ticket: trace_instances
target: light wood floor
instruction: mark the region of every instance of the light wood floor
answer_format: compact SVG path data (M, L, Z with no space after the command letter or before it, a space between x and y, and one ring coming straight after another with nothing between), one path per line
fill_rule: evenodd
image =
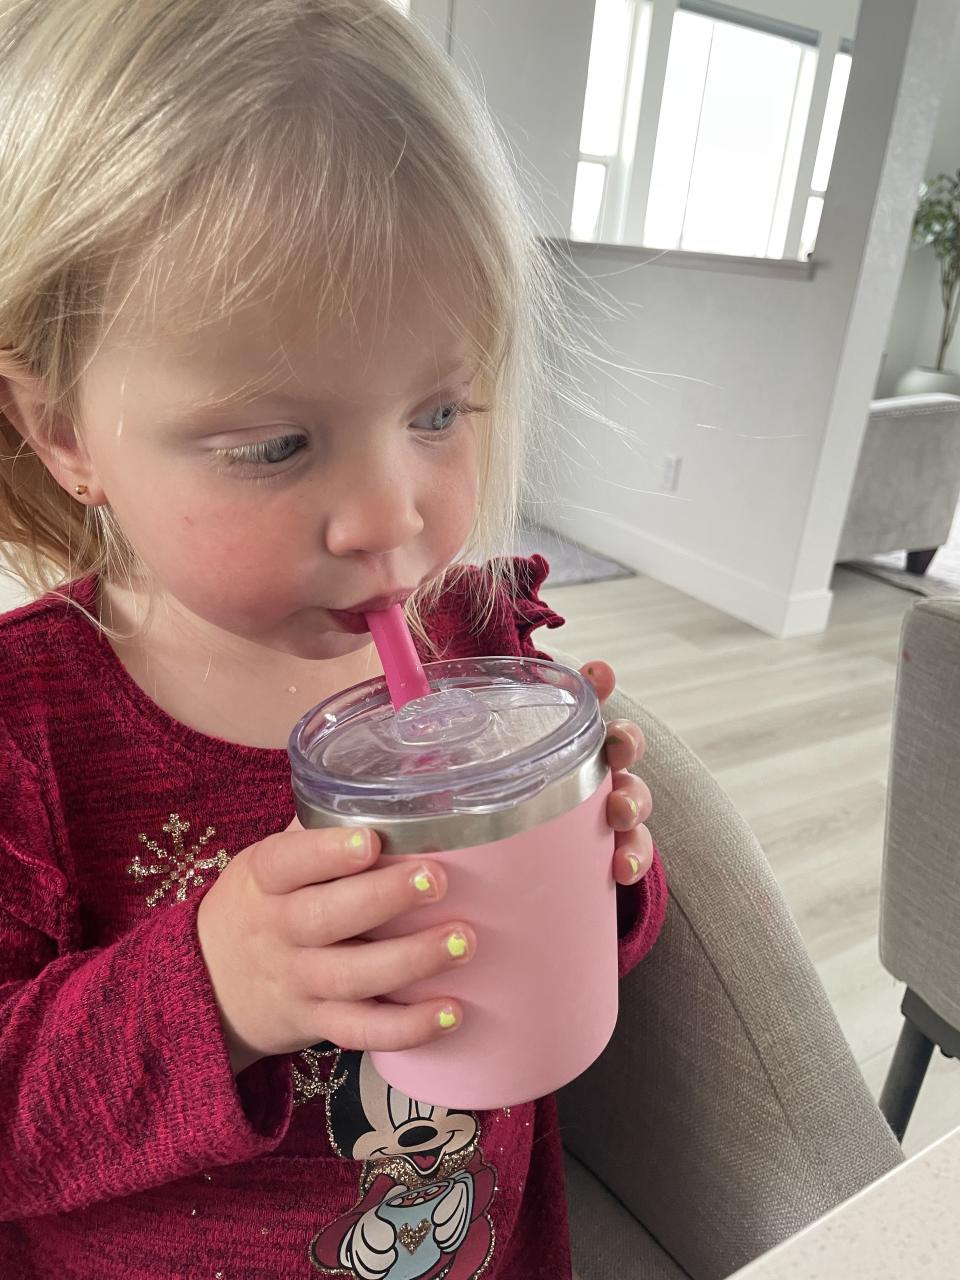
M778 641L674 589L644 577L549 589L549 579L542 595L567 621L563 630L539 634L546 649L555 635L557 646L584 659L605 658L615 668L620 686L672 727L700 757L752 827L768 857L869 1088L878 1096L901 1024L899 1009L903 988L879 965L877 937L885 794L900 623L916 596L855 572L836 569L831 623L822 635ZM960 1123L960 1062L934 1056L906 1135L905 1150L911 1155Z

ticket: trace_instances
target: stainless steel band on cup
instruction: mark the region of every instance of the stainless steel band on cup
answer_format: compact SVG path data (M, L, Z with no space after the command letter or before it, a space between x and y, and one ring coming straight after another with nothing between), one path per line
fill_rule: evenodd
M504 839L552 820L571 810L594 794L608 772L602 748L570 773L556 780L530 799L499 811L484 813L460 813L391 820L371 815L337 813L306 801L299 793L294 779L294 792L298 817L304 827L361 826L376 830L381 839L383 852L390 854L425 853L472 847Z

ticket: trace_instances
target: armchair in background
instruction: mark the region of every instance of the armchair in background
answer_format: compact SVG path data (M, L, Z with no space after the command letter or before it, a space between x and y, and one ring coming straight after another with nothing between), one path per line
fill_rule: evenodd
M908 571L923 575L939 547L947 541L960 497L960 396L932 393L873 400L836 557L841 562L906 549Z

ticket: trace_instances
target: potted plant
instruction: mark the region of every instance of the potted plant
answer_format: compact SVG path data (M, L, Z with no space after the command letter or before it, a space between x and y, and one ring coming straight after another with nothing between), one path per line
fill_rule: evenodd
M919 202L912 228L912 246L915 250L930 245L939 263L943 315L936 366L911 368L899 381L896 388L899 395L934 391L960 395L960 375L943 367L945 357L956 328L960 309L960 169L953 176L941 172L931 182L921 184Z

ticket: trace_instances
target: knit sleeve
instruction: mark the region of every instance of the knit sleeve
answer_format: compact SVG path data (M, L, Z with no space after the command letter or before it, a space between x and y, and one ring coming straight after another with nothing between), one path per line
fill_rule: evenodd
M653 861L650 869L638 884L631 886L617 885L618 930L619 934L619 977L623 977L645 958L657 939L666 915L668 895L665 873L658 849L654 844Z
M76 894L56 859L55 840L37 773L4 735L0 721L0 1221L65 1211L152 1187L207 1168L250 1158L278 1146L289 1122L292 1103L289 1084L263 1087L263 1065L250 1068L250 1089L233 1076L214 995L198 943L195 901L176 902L145 919L112 945L84 950L70 942L79 932Z

